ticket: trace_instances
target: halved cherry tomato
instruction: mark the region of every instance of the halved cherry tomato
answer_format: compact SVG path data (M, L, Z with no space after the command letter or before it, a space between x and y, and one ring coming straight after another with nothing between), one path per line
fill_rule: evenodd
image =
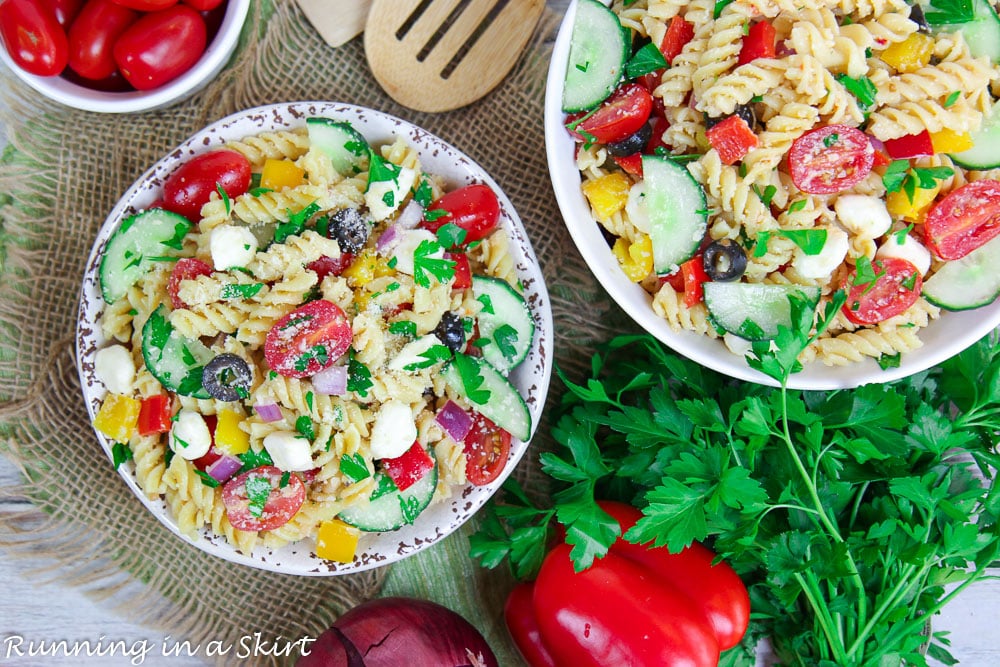
M475 414L471 428L464 440L464 448L466 459L466 479L474 485L479 486L488 484L497 478L505 466L510 452L511 434L480 414Z
M950 193L931 207L924 222L925 244L939 258L949 260L961 258L1000 234L1000 182L993 180L983 180L967 184Z
M58 23L62 26L64 30L68 30L84 3L84 0L46 0L46 4L50 7Z
M172 402L169 396L165 394L157 394L142 399L136 428L139 435L144 436L160 433L164 433L170 430L172 413Z
M737 63L741 66L758 58L775 58L775 43L776 31L774 27L764 19L752 25L743 40Z
M246 157L235 151L227 149L217 149L196 156L187 161L168 176L163 187L163 207L186 217L193 222L199 221L202 206L209 201L211 195L220 185L230 198L234 198L248 191L251 181L251 166Z
M404 491L422 478L434 467L434 461L419 442L415 441L405 453L398 457L387 459L381 461L385 474L391 478L400 491Z
M273 530L287 523L301 507L305 499L306 491L303 483L297 475L289 475L283 487L282 482L285 473L273 466L262 466L239 475L227 482L223 488L222 496L229 521L236 530L250 531Z
M573 138L580 142L594 141L604 144L618 142L632 135L642 127L650 117L653 106L652 98L645 86L632 81L621 86L591 114L581 120L575 115L568 117L568 131Z
M499 202L497 196L489 186L482 184L473 184L448 192L430 204L425 215L431 214L432 219L425 218L419 225L423 228L435 232L441 227L449 223L455 224L466 232L465 243L470 243L484 238L495 230L499 217ZM445 211L444 215L431 213L435 211Z
M84 6L68 31L69 49L68 67L86 79L101 80L112 76L119 70L113 54L114 43L126 29L140 17L138 13L111 0L89 0Z
M192 67L204 53L207 41L207 31L205 22L200 13L186 5L175 5L166 9L146 14L128 28L119 38L114 47L114 56L120 70L127 80L138 90L152 90L171 81Z
M173 309L190 308L179 296L179 290L181 281L198 277L211 275L213 271L212 267L204 261L194 258L182 258L176 262L168 280L167 289Z
M443 258L455 262L454 271L454 281L452 285L452 289L465 289L471 286L471 267L466 253L458 253L446 252Z
M153 12L168 8L176 4L179 0L113 0L115 3L128 8L144 12Z
M68 43L66 34L51 8L45 5L39 0L6 0L0 4L0 40L15 63L25 71L40 76L51 76L59 74L66 66L68 59Z
M793 182L801 191L812 194L831 194L848 189L867 177L873 167L875 150L867 136L858 129L839 124L817 128L804 134L794 141L790 150L788 160L790 174Z
M265 358L270 369L286 377L302 378L310 376L331 365L346 352L352 341L352 329L343 310L332 302L320 299L303 305L281 318L269 331L265 340Z
M320 282L328 275L339 276L350 265L354 258L353 253L342 253L336 258L324 256L306 265L306 269L314 271L317 275Z
M920 272L911 262L897 257L873 260L872 265L876 278L872 281L858 282L857 271L852 271L844 285L850 292L842 309L848 319L857 324L875 324L906 311L917 299L922 289L922 280Z

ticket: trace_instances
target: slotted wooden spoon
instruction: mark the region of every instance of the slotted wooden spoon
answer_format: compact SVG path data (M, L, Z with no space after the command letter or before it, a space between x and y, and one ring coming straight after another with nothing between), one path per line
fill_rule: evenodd
M531 35L545 5L544 0L373 0L365 30L364 42L367 59L376 79L392 98L407 107L420 111L438 112L459 108L479 99L499 84L512 68Z

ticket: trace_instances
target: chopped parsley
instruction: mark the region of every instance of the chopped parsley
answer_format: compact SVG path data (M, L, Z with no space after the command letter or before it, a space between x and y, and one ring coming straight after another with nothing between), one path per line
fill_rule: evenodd
M866 76L855 78L849 76L845 74L840 74L835 77L850 93L854 95L863 111L866 111L874 106L878 90L872 80Z
M479 365L473 358L463 354L456 354L453 362L461 380L467 398L472 402L483 406L490 400L491 392L487 389L481 388L486 379L481 375Z
M405 335L411 337L416 337L417 333L417 327L416 322L409 320L400 320L390 324L388 328L389 332L396 335Z
M431 286L431 276L441 283L448 282L454 275L455 261L433 256L443 250L442 246L435 241L423 240L414 251L413 259L414 273L414 282L421 287L427 288Z
M516 357L517 353L516 343L518 339L518 334L516 329L512 326L508 324L503 324L494 331L493 339L502 355L508 360L512 360Z
M725 8L734 1L732 0L717 0L714 6L713 15L713 19L718 19Z
M936 167L911 167L909 160L904 160L895 160L889 164L882 178L883 184L888 192L897 192L901 190L906 193L910 204L914 201L916 189L933 189L937 187L939 181L949 178L955 173L951 167L940 166Z
M301 415L296 419L295 428L297 432L306 438L311 442L315 439L315 430L313 422L308 415Z
M252 284L227 284L223 286L221 293L221 299L236 299L241 298L248 299L257 295L264 287L264 283L254 283Z
M451 358L451 351L444 345L433 345L419 354L421 361L411 363L404 366L403 369L407 371L413 371L431 367L440 362Z
M261 449L260 452L256 452L251 448L244 453L236 456L243 464L237 474L241 474L259 467L273 465L273 461L266 449Z
M807 204L807 200L803 199L794 201L789 205L788 210L790 212L797 212L801 211L805 208Z
M823 142L824 146L828 148L831 147L839 141L839 134L835 133L832 133L823 138Z
M930 6L936 11L924 11L925 21L930 25L952 25L971 22L976 18L972 0L930 0Z
M765 206L770 206L772 200L777 191L777 187L772 184L766 186L763 192L761 192L758 186L755 184L751 187L760 200Z
M257 187L249 190L249 194L254 197L259 197L264 194L274 191L270 188L261 187Z
M436 234L438 241L443 248L454 248L463 244L467 235L467 231L456 224L450 222L443 225L437 230Z
M426 178L422 178L417 188L413 193L413 199L422 207L426 209L431 203L433 200L433 192L431 184Z
M491 298L488 294L483 294L476 298L482 305L482 312L488 314L495 314Z
M277 243L284 243L289 237L300 234L305 228L307 221L320 210L320 206L317 202L313 202L296 213L292 213L288 210L289 218L287 222L278 223L273 240Z
M370 160L368 190L373 182L396 182L401 171L400 167L387 161L379 155L372 151L370 154Z
M114 468L117 470L123 463L133 458L133 453L128 444L126 443L116 442L112 447L112 455Z
M626 77L629 79L634 79L667 67L667 63L660 49L651 42L638 49L626 65Z
M340 460L340 471L350 482L354 483L370 477L371 473L368 468L364 458L359 452L352 454L343 454Z
M214 478L205 471L196 469L195 472L201 480L202 484L208 487L213 488L220 486L220 482Z
M371 371L363 363L356 360L353 351L349 352L347 389L356 393L362 397L367 397L368 391L373 385Z
M216 189L225 205L225 209L227 216L231 214L232 209L232 205L231 200L228 194L223 187L221 183L216 182Z
M958 100L961 94L961 91L956 90L948 96L943 104L943 108L949 108L955 104Z
M279 483L279 488L286 488L290 480L290 471L285 471L282 476Z
M753 257L762 257L767 254L767 246L769 239L773 236L782 236L789 239L807 255L811 256L820 254L826 242L828 234L827 229L804 229L800 230L787 230L763 231L758 234L757 241L752 254Z
M245 488L248 500L250 501L248 507L250 514L258 518L262 516L267 501L272 491L272 486L270 481L266 475L249 475L245 483Z
M329 356L328 351L325 345L320 344L312 347L297 358L294 364L295 371L306 372L309 368L310 362L315 361L322 367L325 367L329 361Z

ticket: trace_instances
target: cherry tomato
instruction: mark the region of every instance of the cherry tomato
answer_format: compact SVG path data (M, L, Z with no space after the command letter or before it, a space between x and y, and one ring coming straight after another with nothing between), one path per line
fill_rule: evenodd
M140 17L138 13L111 0L89 0L83 7L68 33L69 47L69 67L78 74L86 79L103 80L119 72L113 53L115 42L124 31Z
M53 11L39 0L7 0L0 4L0 39L14 62L20 67L29 73L41 76L51 76L59 74L66 66L68 58L68 44L65 32L57 20Z
M305 304L281 318L269 331L265 340L265 358L270 368L283 376L298 378L310 376L331 365L346 352L352 341L352 329L343 310L332 302L320 299Z
M181 0L186 4L199 11L209 11L214 9L223 3L224 0Z
M466 460L466 478L472 485L481 486L488 484L497 478L505 466L510 452L511 435L483 415L478 414L474 416L472 427L464 440L464 448Z
M632 82L622 85L595 111L581 120L575 118L568 124L570 133L577 141L594 141L604 144L618 142L632 135L644 125L650 117L653 106L652 98L646 87L639 83Z
M124 7L144 12L153 12L168 8L176 4L179 0L113 0L115 3Z
M50 7L60 25L67 31L78 14L85 0L45 0L45 4Z
M198 155L184 163L166 178L163 188L164 208L184 216L195 223L199 220L202 206L209 201L212 194L220 185L231 199L246 193L251 183L251 166L246 157L239 153L228 149L219 149Z
M249 531L273 530L287 523L301 507L305 499L306 491L303 483L297 475L289 475L284 486L281 486L284 473L275 466L261 466L233 478L224 485L222 496L230 523L238 530Z
M876 279L859 282L856 270L850 274L845 285L849 293L842 310L849 320L858 324L874 324L904 312L913 305L921 292L922 282L920 271L909 261L897 258L874 259L872 266Z
M446 193L431 204L426 211L443 211L447 213L431 220L426 219L420 223L422 227L434 232L446 224L452 223L466 231L465 244L486 238L496 227L499 217L499 202L496 195L491 188L483 184L472 184Z
M352 253L342 252L339 257L335 258L327 256L320 257L307 265L306 268L315 272L320 282L328 275L339 276L350 265L354 258Z
M177 309L187 308L191 307L180 298L179 293L181 281L198 277L211 275L213 271L212 267L204 261L194 258L182 258L176 262L168 280L167 290L171 300L172 308Z
M1000 182L993 180L984 180L967 184L951 192L931 207L926 217L924 225L925 243L936 256L948 260L961 258L1000 234Z
M128 28L119 38L114 47L114 57L123 75L137 90L150 90L167 83L187 71L198 61L205 50L207 35L205 22L199 13L186 5L175 5L166 9L146 14Z
M116 69L110 76L97 80L86 78L78 74L69 67L62 72L61 76L69 81L90 89L108 92L123 92L135 90Z
M848 189L867 177L873 167L875 151L867 136L859 130L845 125L830 125L809 131L795 140L789 152L789 170L793 182L801 191L812 194L830 194Z

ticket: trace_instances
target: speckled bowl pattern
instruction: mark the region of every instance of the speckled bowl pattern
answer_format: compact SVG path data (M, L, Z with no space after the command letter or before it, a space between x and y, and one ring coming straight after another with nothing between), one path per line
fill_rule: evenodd
M82 110L104 113L127 113L147 111L164 108L182 101L202 89L215 78L228 62L236 47L251 4L251 0L228 0L226 11L218 31L198 61L187 71L172 81L155 89L144 91L112 92L100 91L82 86L60 76L44 77L30 74L14 64L5 48L0 48L0 58L21 80L46 97L67 106Z
M720 339L713 339L690 332L674 330L652 310L652 298L641 286L628 280L619 266L581 190L581 178L574 159L574 143L565 128L561 102L576 4L575 0L569 7L558 34L547 78L544 121L548 164L555 195L566 225L577 247L594 275L615 302L643 328L675 351L705 366L728 376L759 383L774 385L774 381L749 367L744 358L731 353ZM830 367L816 362L790 377L789 387L812 390L850 388L866 384L893 381L927 369L957 354L1000 325L1000 299L990 305L972 311L946 312L919 333L924 347L902 355L899 367L882 370L874 359L846 366Z
M513 206L494 180L473 160L439 138L403 120L365 108L326 102L300 102L265 106L234 114L200 131L167 155L135 182L110 213L99 232L87 263L81 293L76 340L77 362L82 389L91 420L99 408L106 391L95 375L94 361L97 350L107 344L98 323L104 305L98 280L98 266L108 239L124 218L152 204L160 195L164 180L176 167L195 155L220 146L227 141L266 131L304 126L307 117L318 116L348 121L373 144L389 143L400 135L418 151L424 171L444 177L448 190L476 182L488 184L497 194L501 205L501 225L511 239L510 250L536 325L534 344L526 360L512 372L509 378L527 402L534 429L539 423L549 384L552 364L553 328L549 298L539 266L525 230ZM337 575L361 571L398 561L439 541L467 521L501 485L525 453L529 443L514 439L503 474L487 486L458 488L450 499L434 503L418 516L414 524L392 532L363 534L354 562L338 563L317 558L312 539L274 550L258 547L251 556L240 552L219 536L203 531L192 544L207 552L237 563L283 573L312 576ZM134 494L160 521L183 540L191 541L181 535L164 499L148 500L136 483L131 460L120 467L119 472ZM98 439L111 461L112 442L98 432Z

